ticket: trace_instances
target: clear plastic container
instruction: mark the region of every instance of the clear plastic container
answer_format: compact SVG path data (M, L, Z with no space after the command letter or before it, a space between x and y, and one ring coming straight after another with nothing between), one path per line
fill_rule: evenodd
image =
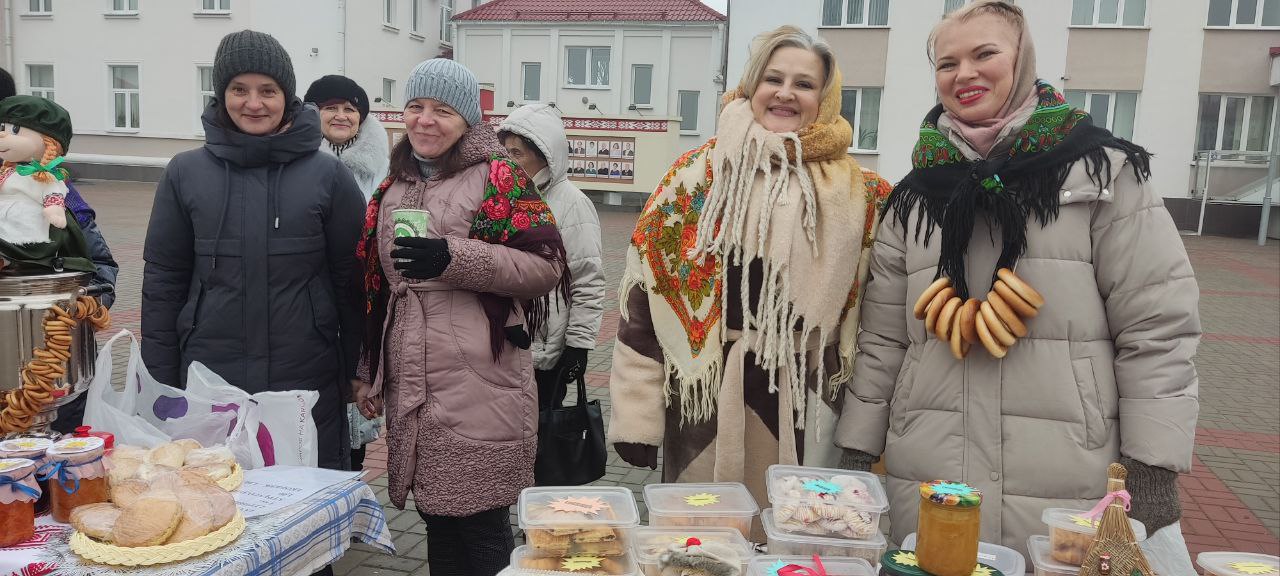
M1081 567L1071 565L1056 561L1052 557L1050 553L1051 549L1049 537L1036 535L1028 538L1028 554L1032 563L1035 576L1078 576Z
M541 487L522 490L519 500L519 525L525 532L529 557L620 556L628 553L633 532L638 525L639 516L632 490L620 487Z
M1086 518L1087 511L1058 508L1044 509L1041 520L1050 528L1050 556L1056 562L1078 566L1082 563L1095 537L1097 529L1097 522ZM1137 541L1141 542L1146 539L1145 527L1141 522L1131 519L1129 520Z
M869 473L844 470L778 465L768 467L766 479L775 527L781 532L825 536L859 540L868 539L880 531L879 522L881 514L888 510L888 500L877 476Z
M981 564L985 564L998 570L1006 576L1026 574L1026 565L1023 556L1013 549L980 541L978 547L978 554L977 561ZM917 537L915 533L911 533L903 541L901 549L914 551Z
M602 575L615 576L639 576L639 571L631 554L608 557L604 556L574 555L559 557L548 557L536 555L531 547L526 545L518 547L513 551L509 572L503 572L515 576L562 576Z
M805 556L818 555L822 557L861 558L873 564L877 563L889 546L884 535L877 530L870 539L854 540L788 533L778 530L773 520L772 509L766 509L762 515L762 522L767 539L768 552L772 555Z
M812 569L817 567L812 556L790 556L764 555L754 557L748 565L745 576L776 576L777 568L792 564ZM859 558L835 558L819 557L827 576L876 576L877 572L869 562Z
M1196 561L1199 566L1204 569L1207 576L1221 576L1272 575L1280 573L1280 557L1262 554L1237 552L1205 552L1198 555Z
M673 545L683 545L691 538L696 538L704 543L716 543L726 545L737 551L742 559L742 567L744 571L750 558L754 556L754 547L738 531L732 528L715 527L705 528L693 528L642 526L635 531L635 555L641 573L647 576L661 576L659 561L661 554Z
M746 538L750 538L753 520L759 512L759 507L748 489L741 483L692 483L688 484L651 484L644 487L644 498L649 514L650 526L726 527L736 529Z

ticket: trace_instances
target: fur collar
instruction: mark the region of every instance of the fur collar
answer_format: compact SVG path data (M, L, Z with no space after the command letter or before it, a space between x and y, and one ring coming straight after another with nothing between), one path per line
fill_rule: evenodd
M354 142L338 156L341 162L348 167L359 180L371 180L384 171L388 162L389 149L386 130L374 116L370 115L361 126ZM331 155L336 155L328 140L322 140L320 150Z

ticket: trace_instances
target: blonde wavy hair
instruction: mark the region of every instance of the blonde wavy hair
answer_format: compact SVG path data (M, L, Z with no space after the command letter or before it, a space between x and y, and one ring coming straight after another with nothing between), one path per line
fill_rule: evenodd
M793 25L783 25L771 31L760 34L753 39L751 52L736 92L747 99L752 97L756 88L762 80L769 61L776 50L785 47L793 47L811 51L822 60L824 71L824 82L821 93L824 100L833 86L834 72L836 64L834 56L829 45L823 39L815 39L803 30Z
M1023 10L1019 7L1003 0L977 0L943 16L941 20L933 27L928 37L926 50L930 63L936 63L934 49L937 36L940 30L945 26L952 23L966 22L976 17L988 14L996 16L1008 23L1019 33L1024 29L1026 20Z

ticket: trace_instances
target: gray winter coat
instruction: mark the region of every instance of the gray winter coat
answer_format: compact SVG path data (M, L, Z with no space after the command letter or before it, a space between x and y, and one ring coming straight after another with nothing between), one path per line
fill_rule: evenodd
M498 128L526 137L540 149L549 165L533 178L554 216L566 249L571 279L569 303L565 303L557 292L553 292L549 316L532 345L534 365L537 370L554 370L566 347L593 350L602 320L605 285L601 254L601 233L598 215L594 205L568 178L568 144L559 112L547 104L532 104L516 109Z
M875 243L870 279L864 298L856 368L846 391L836 442L843 447L885 457L894 542L916 529L920 481L943 479L968 482L983 491L981 539L1025 552L1028 535L1048 533L1040 514L1047 507L1089 509L1105 494L1107 465L1123 455L1148 465L1180 472L1189 471L1198 406L1198 379L1192 360L1199 340L1198 287L1182 241L1160 197L1145 183L1138 183L1123 154L1110 150L1112 184L1103 189L1090 180L1082 160L1073 165L1061 191L1059 217L1044 228L1032 219L1027 226L1027 249L1015 273L1040 292L1047 302L1038 315L1025 323L1029 332L999 361L976 344L963 362L953 359L950 350L913 317L912 305L934 278L939 257L939 232L925 248L913 229L904 231L895 215L886 213ZM1000 232L977 219L965 261L971 294L985 299L1000 250Z
M217 107L207 108L203 120L207 142L202 148L178 154L171 160L156 191L144 252L145 263L142 302L143 358L152 375L165 384L183 385L188 364L199 360L230 383L248 392L312 390L321 392L313 414L320 433L320 466L345 469L338 446L346 431L342 405L355 371L363 318L360 292L361 276L354 252L363 222L362 196L351 174L336 158L316 152L322 137L316 110L295 101L285 115L293 117L286 131L267 136L251 136L222 126Z

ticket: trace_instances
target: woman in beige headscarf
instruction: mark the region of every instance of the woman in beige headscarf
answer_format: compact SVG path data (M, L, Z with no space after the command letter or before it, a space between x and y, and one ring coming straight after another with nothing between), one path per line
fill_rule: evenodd
M1127 467L1131 513L1154 537L1147 542L1148 556L1162 574L1193 574L1178 526L1177 473L1189 471L1197 409L1197 377L1192 361L1200 333L1196 281L1174 223L1149 184L1149 153L1093 124L1087 113L1071 108L1050 84L1036 80L1034 52L1023 12L1010 3L982 0L950 14L935 29L930 43L940 104L927 115L913 154L913 170L893 190L874 249L855 374L847 390L837 442L850 450L847 466L866 469L883 452L886 462L894 539L900 540L916 527L920 482L941 478L969 483L982 490L982 539L1026 551L1029 535L1047 533L1040 514L1050 507L1090 510L1107 492L1107 464L1118 461Z
M784 26L758 38L739 88L727 95L715 138L678 159L648 202L633 235L621 288L622 311L610 385L613 404L610 437L620 455L630 464L656 468L658 445L663 447L665 481L744 481L759 501L765 501L764 468L775 463L834 464L838 458L832 444L836 393L851 369L861 283L866 273L866 252L888 184L872 172L862 169L847 153L853 133L840 114L841 77L828 47L794 27Z

